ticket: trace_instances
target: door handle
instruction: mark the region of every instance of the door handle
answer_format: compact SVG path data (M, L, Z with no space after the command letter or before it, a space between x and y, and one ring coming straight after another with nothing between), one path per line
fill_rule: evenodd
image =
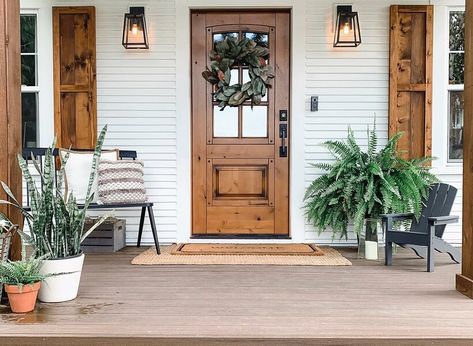
M282 157L287 157L288 155L288 149L286 144L286 140L288 135L288 131L287 124L280 124L279 127L279 136L281 139L281 145L279 148L279 156Z

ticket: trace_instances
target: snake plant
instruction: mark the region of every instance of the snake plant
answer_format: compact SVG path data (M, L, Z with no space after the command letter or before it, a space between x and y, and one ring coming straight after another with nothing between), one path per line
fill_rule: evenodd
M365 218L376 218L385 213L397 213L412 212L419 218L424 198L428 197L429 185L439 180L428 170L428 164L432 158L403 159L397 149L397 144L403 133L395 134L381 150L377 151L378 141L375 124L372 130L368 130L368 149L364 152L357 142L353 131L349 128L347 141L328 141L323 144L335 158L333 163L321 163L313 164L314 167L327 172L314 180L307 189L304 197L306 216L309 221L320 233L327 229L331 229L334 237L347 238L348 223L353 222L355 233L359 234L362 229Z
M32 156L32 160L35 170L41 181L39 189L33 178L34 174L30 171L27 161L19 154L18 161L25 181L28 187L30 205L28 209L23 208L5 183L1 182L2 188L9 197L11 201L0 201L0 204L11 204L20 210L29 226L30 234L22 237L33 246L37 257L47 256L51 258L63 258L77 255L81 253L81 242L109 216L109 214L104 215L85 233L84 226L87 210L93 199L92 189L95 178L107 127L105 126L99 135L94 152L86 197L84 206L80 208L72 192L66 195L64 187L65 167L69 157L67 153L63 158L59 154L60 168L56 171L56 159L53 153L56 141L47 149L44 159L44 167Z

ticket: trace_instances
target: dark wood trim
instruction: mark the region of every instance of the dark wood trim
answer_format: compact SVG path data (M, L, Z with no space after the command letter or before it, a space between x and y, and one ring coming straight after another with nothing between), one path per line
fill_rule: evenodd
M20 7L19 0L0 0L0 163L0 179L9 185L13 193L21 204L22 192L22 179L21 172L17 163L17 154L21 153L21 76L20 49ZM21 225L22 221L21 215L12 207L2 207L0 210L8 216L12 222ZM15 236L13 241L10 253L10 257L18 260L21 256L21 243L19 237ZM7 197L1 190L0 195L0 199L6 199Z
M463 171L463 216L462 220L463 234L462 263L462 272L456 278L456 289L463 294L473 299L473 120L471 116L466 116L464 120L464 148ZM470 115L473 113L473 0L466 0L465 31L465 71L464 94L464 113Z

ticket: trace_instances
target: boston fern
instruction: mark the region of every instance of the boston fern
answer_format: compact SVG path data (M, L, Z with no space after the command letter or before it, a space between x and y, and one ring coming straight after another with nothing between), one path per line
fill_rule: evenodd
M79 208L76 199L72 193L65 194L64 184L65 168L69 156L67 153L64 158L60 157L62 167L56 172L56 159L53 153L55 141L51 147L47 149L44 159L44 167L32 156L32 160L37 173L42 181L39 188L35 182L26 161L22 156L18 155L19 165L28 188L30 203L30 209L23 208L5 183L1 183L6 194L10 197L10 201L0 201L0 204L10 204L18 208L22 213L29 227L30 233L28 237L25 233L24 237L27 242L34 246L36 256L42 257L46 255L52 258L63 258L80 254L82 241L110 215L104 215L94 226L84 233L84 226L87 209L93 199L92 189L95 178L102 147L107 128L105 125L100 134L95 148L88 186L87 197L83 208Z
M384 213L395 213L412 212L419 218L422 207L423 200L427 197L430 185L438 181L436 177L430 173L426 164L430 162L432 158L422 158L408 160L401 158L396 148L402 133L398 133L390 139L384 148L377 153L378 139L376 133L376 125L368 134L369 139L367 151L363 151L356 141L353 131L349 129L347 141L328 141L323 144L334 157L335 161L330 164L326 163L314 164L313 166L326 172L311 183L305 194L305 209L307 218L320 233L328 228L332 229L334 237L347 238L347 230L350 222L354 223L354 230L357 234L361 231L365 218L377 218Z

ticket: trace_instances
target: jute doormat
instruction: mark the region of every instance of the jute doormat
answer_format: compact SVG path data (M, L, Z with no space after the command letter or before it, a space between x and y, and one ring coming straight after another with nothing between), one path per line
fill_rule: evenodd
M171 255L287 255L297 255L322 256L323 252L317 246L310 244L222 244L216 243L212 244L208 243L184 243L173 247L171 251Z
M271 254L191 254L179 255L173 254L181 245L176 244L171 246L166 246L161 248L161 255L157 255L154 248L149 249L137 256L132 260L132 264L137 265L280 265L323 266L350 266L351 262L334 249L328 247L318 248L322 255L305 254L293 255Z

